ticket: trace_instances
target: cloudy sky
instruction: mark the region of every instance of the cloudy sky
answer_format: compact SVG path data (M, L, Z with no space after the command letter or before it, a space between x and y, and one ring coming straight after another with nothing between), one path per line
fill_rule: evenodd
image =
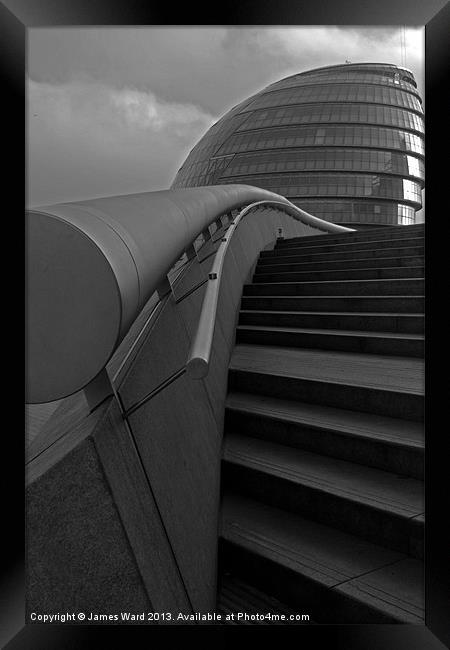
M376 61L403 65L412 70L423 97L424 31L422 27L406 28L406 63L402 58L400 28L378 27L270 27L256 28L189 27L109 28L36 28L28 30L28 133L28 204L32 206L116 194L167 189L189 151L209 127L230 108L267 85L283 77L316 67L352 61Z

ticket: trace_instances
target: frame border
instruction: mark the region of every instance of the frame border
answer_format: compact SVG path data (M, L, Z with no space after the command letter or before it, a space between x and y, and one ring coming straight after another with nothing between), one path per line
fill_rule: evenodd
M445 431L446 417L442 408L448 399L442 380L431 369L432 359L447 360L444 326L445 320L435 313L431 327L431 307L436 311L446 299L441 294L442 279L447 271L445 250L440 256L436 251L444 238L436 225L434 232L426 229L427 274L426 279L426 428L428 438L426 448L426 510L427 514L425 560L426 574L426 620L424 626L402 625L325 625L296 627L299 641L328 643L337 650L425 650L438 650L450 645L449 551L450 535L447 525L450 510L448 462L450 449ZM427 157L427 212L438 215L443 212L445 183L444 168L438 161L443 148L444 125L448 127L448 108L441 100L446 83L450 5L443 0L427 0L426 4L400 0L380 0L369 4L354 0L329 1L328 5L312 0L280 0L272 4L249 0L230 0L215 7L187 6L176 8L177 25L283 26L306 25L425 25L425 81ZM23 175L26 141L23 126L25 119L25 95L26 33L29 27L100 25L104 26L173 25L173 8L130 0L57 0L10 0L0 5L0 21L5 55L1 64L5 92L4 121L14 132L14 146L8 149L8 195L16 212L19 197L24 191ZM145 633L147 642L153 628L144 626L109 626L25 625L24 513L25 509L23 471L24 443L20 436L8 431L5 439L7 464L11 471L4 500L8 510L8 525L1 577L0 598L6 605L0 629L0 642L10 650L34 649L84 648L106 642L108 633L117 642L120 638L127 642L137 634ZM217 626L201 626L225 631L229 635L228 628ZM188 631L199 627L178 626ZM18 385L12 394L21 394Z

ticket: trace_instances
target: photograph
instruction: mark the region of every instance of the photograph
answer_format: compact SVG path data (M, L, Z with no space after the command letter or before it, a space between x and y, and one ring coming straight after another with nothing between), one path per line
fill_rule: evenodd
M28 36L28 78L29 394L28 579L27 608L30 621L49 621L39 612L89 608L85 621L153 621L138 615L152 603L168 623L193 617L249 624L268 613L301 623L423 622L423 409L425 170L423 102L424 28L307 26L298 28L194 27L30 29ZM147 510L139 510L124 482L138 471ZM155 547L140 567L137 546L147 542ZM149 565L164 551L160 585Z

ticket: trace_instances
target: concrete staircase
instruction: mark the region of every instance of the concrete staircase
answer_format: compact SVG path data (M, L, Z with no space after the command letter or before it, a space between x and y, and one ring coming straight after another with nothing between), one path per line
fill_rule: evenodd
M423 469L424 451L423 412L423 355L424 231L422 225L333 235L324 235L279 241L274 250L261 252L252 283L244 287L235 347L230 365L222 470L222 517L220 547L220 603L227 602L228 611L255 611L255 598L245 599L245 593L264 595L273 603L280 602L279 610L306 613L316 623L423 623ZM236 583L240 596L229 599Z

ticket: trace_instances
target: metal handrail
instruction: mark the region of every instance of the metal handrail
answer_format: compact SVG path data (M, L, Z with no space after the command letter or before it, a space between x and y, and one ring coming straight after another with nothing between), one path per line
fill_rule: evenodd
M284 211L294 218L308 225L313 225L317 228L324 231L336 230L327 222L323 222L292 204L288 207L285 203L277 201L262 201L251 204L243 209L229 222L226 232L220 237L221 243L215 253L215 259L207 278L192 287L180 299L174 300L176 304L195 291L204 284L212 280L205 295L196 335L186 364L174 372L122 413L126 419L164 390L185 373L194 379L204 378L208 373L210 356L215 328L218 300L223 267L226 255L232 236L244 217L255 209L268 208ZM337 226L338 232L353 230L343 227Z
M192 245L202 233L210 241L209 227L222 216L255 200L266 199L287 200L273 192L247 185L229 185L169 190L101 198L78 202L36 207L27 211L27 403L41 403L63 398L85 387L103 370L152 294L157 290L160 296L171 290L166 276L180 257L190 251Z
M246 205L261 201L273 202L310 225L328 232L341 232L345 229L307 214L278 194L252 186L230 184L107 197L85 201L33 208L28 211L27 308L27 403L41 403L60 399L88 386L103 370L149 299L156 290L161 297L172 289L167 275L182 255L191 256L193 243L201 236L212 242L210 227L221 218Z
M354 231L351 229L326 222L302 210L293 204L279 201L258 201L244 208L231 224L217 251L209 276L209 280L203 301L201 313L195 337L191 347L186 365L187 374L192 378L197 379L204 378L208 373L217 313L217 307L222 276L222 272L226 254L232 237L242 219L252 211L261 207L279 210L301 222L327 232L337 232Z

